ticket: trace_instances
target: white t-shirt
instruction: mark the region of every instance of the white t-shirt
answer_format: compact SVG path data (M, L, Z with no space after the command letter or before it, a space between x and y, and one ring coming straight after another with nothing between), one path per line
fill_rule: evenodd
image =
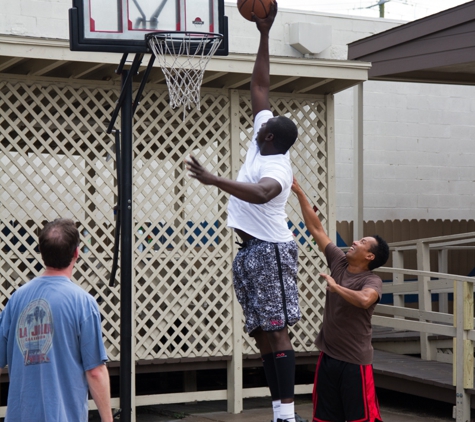
M287 216L285 210L293 179L293 174L291 166L289 152L282 154L262 156L256 142L257 133L262 125L274 116L270 110L263 110L255 116L253 139L246 155L245 161L238 174L237 181L252 183L257 183L264 177L272 178L279 182L282 188L282 192L266 204L250 204L231 195L228 206L228 227L239 229L261 240L272 242L287 242L293 240L293 235L287 225Z

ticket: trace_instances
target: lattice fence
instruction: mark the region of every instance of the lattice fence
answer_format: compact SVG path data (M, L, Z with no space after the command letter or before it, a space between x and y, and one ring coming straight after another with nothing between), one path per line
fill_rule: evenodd
M242 162L252 134L252 115L249 92L202 90L201 111L190 111L183 122L182 110L170 111L166 87L148 87L134 120L134 228L136 235L134 249L135 322L136 360L231 356L233 352L232 278L231 273L235 236L226 226L227 195L212 187L203 187L186 175L183 159L192 153L212 171L224 177L235 177L238 166L231 164ZM98 300L103 316L103 331L110 359L116 360L120 358L119 329L119 286L108 287L114 240L114 206L116 202L116 178L113 140L105 130L119 93L117 87L82 86L55 82L29 82L12 80L0 82L0 215L1 221L0 290L3 307L14 290L41 271L41 261L36 248L37 233L45 222L61 216L76 219L83 238L81 259L73 279ZM323 98L279 95L271 97L274 113L287 115L299 125L299 140L292 152L294 172L309 197L317 205L325 225L329 214L326 106ZM291 330L296 351L316 350L313 342L321 321L325 293L316 276L325 266L304 229L297 200L292 196L288 204L289 224L300 246L299 283L303 320ZM256 353L253 343L244 335L244 354ZM238 113L231 112L233 102L238 105ZM232 150L239 151L239 157L232 157Z

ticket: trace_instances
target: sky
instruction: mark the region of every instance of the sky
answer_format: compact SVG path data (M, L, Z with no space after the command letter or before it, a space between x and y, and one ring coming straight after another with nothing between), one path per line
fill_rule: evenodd
M371 17L379 18L380 12L378 2L385 0L278 0L279 7L288 9L309 10L318 12ZM399 20L410 21L422 18L459 5L469 1L465 0L386 0L384 10L385 14L385 18Z

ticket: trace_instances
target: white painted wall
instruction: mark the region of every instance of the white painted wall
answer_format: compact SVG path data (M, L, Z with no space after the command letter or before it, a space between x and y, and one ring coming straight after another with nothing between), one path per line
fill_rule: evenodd
M420 84L369 81L364 84L364 131L365 151L364 184L364 220L425 219L474 219L475 213L475 87L448 85ZM337 220L352 220L353 182L352 156L353 152L353 100L352 93L347 91L336 96L337 196Z
M365 169L364 180L365 220L407 219L473 219L475 214L475 87L383 82L370 82L364 84L364 101ZM289 26L296 22L307 22L332 26L332 45L314 57L326 59L346 59L348 43L394 27L403 22L395 21L296 11L281 9L271 34L271 55L302 57L301 53L289 46ZM73 3L69 0L0 0L0 34L64 39L68 39L68 10ZM353 96L350 89L335 96L337 167L337 220L353 220ZM241 18L234 2L227 2L226 7L230 31L230 49L231 53L256 54L258 35L255 25Z
M5 34L48 38L69 39L68 9L72 6L72 0L0 0L0 34Z

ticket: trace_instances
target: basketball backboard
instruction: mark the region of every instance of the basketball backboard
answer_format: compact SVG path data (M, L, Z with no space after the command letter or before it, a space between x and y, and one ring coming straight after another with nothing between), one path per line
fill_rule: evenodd
M163 32L180 31L218 33L224 36L216 55L228 55L228 41L227 18L224 14L224 0L73 0L73 6L69 11L70 39L70 50L75 51L89 51L131 53L144 53L149 51L145 38L146 34L153 32Z

